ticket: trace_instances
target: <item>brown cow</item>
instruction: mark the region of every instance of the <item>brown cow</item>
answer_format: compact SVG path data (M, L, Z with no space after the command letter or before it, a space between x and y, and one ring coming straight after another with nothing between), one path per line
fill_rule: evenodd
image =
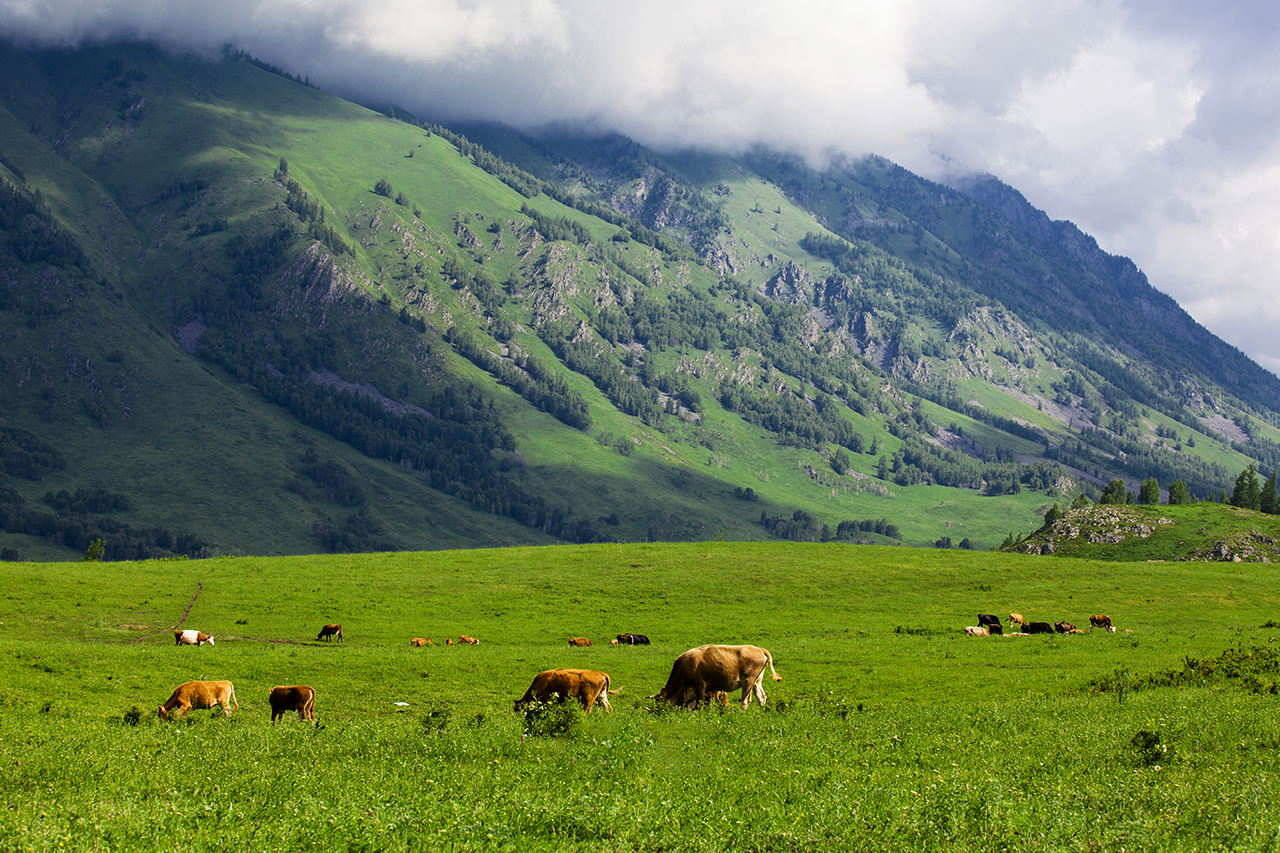
M607 697L618 692L610 689L610 679L607 673L595 670L563 668L541 672L537 675L524 695L514 703L514 710L518 712L527 704L533 701L548 702L554 696L559 703L570 697L577 699L588 714L597 700L608 713L612 710Z
M762 683L764 670L767 665L775 681L783 680L774 669L772 655L767 649L750 645L733 646L711 644L689 650L679 656L674 663L666 685L651 698L658 698L674 705L697 707L705 702L709 691L730 691L742 688L742 707L749 707L753 695L761 706L765 706L766 698Z
M1076 633L1078 630L1074 624L1066 621L1059 621L1054 623L1054 632L1066 634L1071 633Z
M433 644L431 638L411 638L410 643L416 647L424 647Z
M293 686L276 686L270 691L269 698L272 714L272 724L274 725L280 717L291 711L297 711L300 721L315 720L314 708L315 696L315 690L309 686L301 685Z
M195 645L199 646L207 643L210 645L216 645L213 636L196 630L190 629L184 630L180 629L174 631L175 645Z
M588 638L580 637L576 638L571 638L568 642L570 646L579 647L590 647L592 644Z
M194 709L210 709L215 705L221 706L225 715L229 715L232 711L229 701L238 711L238 703L235 697L233 685L231 681L190 681L177 687L166 702L158 707L158 715L160 719L171 719L175 710L181 714Z
M327 641L331 640L335 635L339 641L343 641L342 624L325 624L317 636L317 640L324 639Z
M480 641L473 637L465 635L460 635L459 638L460 643L464 644L473 645L478 645Z
M1103 628L1109 633L1115 633L1115 629L1108 615L1099 615L1095 614L1090 616L1090 624L1091 628Z
M1026 621L1022 614L1014 612L1009 612L1009 620L1011 624L1014 623L1021 625L1026 623Z
M446 641L447 646L454 646L455 644L453 640L447 638Z

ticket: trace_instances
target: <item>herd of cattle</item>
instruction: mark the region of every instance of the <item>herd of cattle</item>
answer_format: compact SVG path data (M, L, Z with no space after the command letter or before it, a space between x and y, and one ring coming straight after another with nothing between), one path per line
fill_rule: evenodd
M676 658L664 687L649 697L678 707L695 708L714 701L726 706L730 691L741 690L743 708L748 708L753 698L763 707L767 699L762 682L766 666L775 682L783 679L776 671L770 651L754 645L728 645L710 644L686 651ZM539 673L523 696L513 704L517 713L531 702L577 700L588 713L597 703L611 713L608 696L619 692L611 688L610 675L599 670L560 668ZM217 705L228 715L239 707L231 681L191 681L178 686L157 713L164 721L196 709L211 709ZM272 687L268 698L274 724L283 715L297 711L300 720L315 720L315 689L305 685ZM215 645L214 636L193 630L174 630L176 645ZM627 633L610 640L610 645L651 645L648 636ZM342 625L324 625L316 639L342 639ZM420 647L433 644L429 638L411 638L411 644ZM588 638L571 638L570 646L591 646ZM462 634L459 644L478 645L479 640Z
M992 614L977 614L978 625L963 628L967 636L1025 636L1035 634L1087 634L1096 628L1100 628L1109 633L1117 632L1109 616L1097 614L1090 616L1090 629L1086 631L1065 620L1052 623L1040 621L1028 621L1020 613L1010 612L1009 617L1010 634L1005 635L1000 618Z
M767 699L762 682L766 666L775 682L783 679L775 670L771 652L758 646L709 644L679 654L662 689L648 697L679 707L694 708L713 702L727 705L729 692L740 690L743 709L749 707L753 698L763 707ZM587 713L597 704L611 713L608 697L616 693L606 672L590 669L561 668L540 672L514 706L517 712L532 702L577 700ZM226 714L239 707L231 681L190 681L179 686L157 712L161 720L196 709L209 709L219 705ZM1065 620L1054 623L1027 620L1019 613L1009 613L1009 634L1005 633L1000 618L991 614L978 614L978 625L965 627L965 634L973 636L1023 636L1035 634L1088 634ZM281 716L296 711L300 720L315 720L315 690L307 685L274 686L269 695L273 726ZM176 645L215 645L214 636L195 630L174 630ZM625 633L610 640L610 645L650 645L646 635ZM343 640L342 624L324 625L316 640ZM1089 632L1098 627L1113 634L1116 630L1108 615L1091 615ZM589 647L593 643L586 637L569 638L570 647ZM479 645L479 639L460 634L457 645ZM414 647L434 645L430 638L410 638ZM447 639L446 645L456 645L453 639Z

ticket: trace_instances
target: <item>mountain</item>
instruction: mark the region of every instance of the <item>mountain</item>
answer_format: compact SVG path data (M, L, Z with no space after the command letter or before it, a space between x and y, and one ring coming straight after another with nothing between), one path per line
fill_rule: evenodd
M620 136L527 135L496 126L441 127L389 107L383 114L340 99L232 49L216 60L169 55L142 43L67 50L0 49L0 556L11 559L72 559L98 544L106 559L476 547L557 542L789 538L988 548L1038 528L1047 507L1118 478L1185 482L1195 495L1218 494L1248 463L1274 471L1280 447L1280 381L1198 325L1126 259L1110 256L1070 223L1055 222L989 175L944 187L875 157L815 168L779 152L659 154Z

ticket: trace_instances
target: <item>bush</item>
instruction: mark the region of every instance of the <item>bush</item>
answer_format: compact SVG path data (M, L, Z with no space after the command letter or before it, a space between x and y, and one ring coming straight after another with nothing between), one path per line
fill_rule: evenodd
M579 726L585 714L579 704L574 701L553 701L545 702L533 701L523 706L520 712L524 719L525 733L530 736L547 736L572 735Z

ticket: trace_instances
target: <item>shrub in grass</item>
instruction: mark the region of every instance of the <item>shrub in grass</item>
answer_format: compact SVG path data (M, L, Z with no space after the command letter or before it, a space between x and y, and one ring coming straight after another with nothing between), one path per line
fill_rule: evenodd
M530 736L555 736L575 734L584 716L584 712L577 702L569 701L554 701L543 702L535 700L524 705L519 712L524 720L525 733Z

